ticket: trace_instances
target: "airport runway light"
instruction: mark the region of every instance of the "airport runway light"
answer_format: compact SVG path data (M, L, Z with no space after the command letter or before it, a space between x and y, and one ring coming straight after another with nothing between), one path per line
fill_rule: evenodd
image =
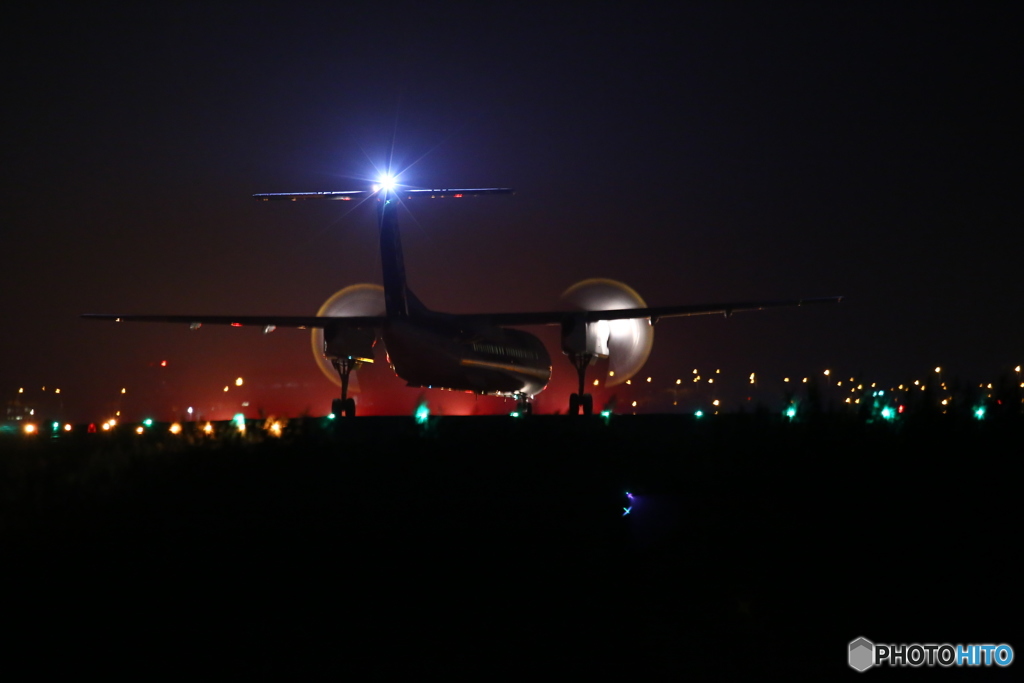
M985 415L985 406L978 406L974 411L974 417L979 420L984 419Z
M597 379L596 378L593 382L593 386L599 386L599 380Z
M790 405L786 410L784 414L787 418L791 420L795 418L797 411L795 406Z
M57 387L54 391L55 394L60 394L60 389L58 388Z
M708 381L709 385L710 384L714 382L714 378L709 378Z
M696 375L699 374L697 369L694 369L691 373Z
M828 369L827 368L824 372L825 377L830 375L830 370Z
M675 385L680 385L681 383L681 379L677 379L675 383L677 384Z
M23 430L26 435L32 435L37 432L37 428L35 424L29 423L25 424Z
M627 385L631 385L631 380L630 381L629 379L625 381L626 386Z
M153 421L151 418L147 418L143 420L143 425L145 425L145 427L151 427L153 423Z
M520 417L520 413L517 411L513 411L510 415L511 417L516 418Z
M228 392L229 390L229 386L225 385L223 388L223 392Z
M102 423L101 427L103 431L108 431L111 427L111 426L109 422L110 421Z
M66 423L63 428L65 432L70 432L72 429L72 425L68 423Z
M615 372L613 371L609 371L609 377L613 377L615 376Z
M637 406L637 402L635 399L634 402L633 400L630 406L635 408Z
M274 437L280 437L282 433L282 429L280 421L274 421L270 426L269 430Z
M720 406L720 401L717 399L716 399L712 402L715 407Z
M789 377L785 377L783 381L786 383L790 382L790 378Z
M941 367L937 366L934 370L935 373L941 373Z
M696 418L700 418L704 415L703 411L698 409L699 410L695 411L694 415Z
M213 433L213 428L212 424L208 422L205 426L204 425L203 432L208 435L209 435Z
M806 377L805 376L802 380L803 383L807 383L808 382L808 378Z
M122 388L120 392L122 394L126 394L126 388Z
M18 393L20 394L24 393L24 389L23 387L18 389Z
M144 429L142 426L138 426L135 431L136 431L136 433L140 435L144 433Z
M193 413L193 406L192 408L191 406L187 408L187 412L189 415L191 417Z
M243 384L243 378L239 377L237 379L236 377L235 384L237 386L242 386Z
M887 406L882 409L881 414L882 417L887 420L891 420L895 417L894 412L891 408Z
M649 383L653 382L652 381L652 377L648 376L646 380Z
M170 433L176 435L180 434L182 430L182 426L178 423L173 423L169 428Z
M52 423L52 430L53 432L57 432L60 426L58 422L57 423L56 421Z
M427 403L425 402L420 403L415 412L414 416L417 424L424 424L428 421L430 413Z
M334 413L330 413L327 417L328 419L332 420L336 419L336 415Z

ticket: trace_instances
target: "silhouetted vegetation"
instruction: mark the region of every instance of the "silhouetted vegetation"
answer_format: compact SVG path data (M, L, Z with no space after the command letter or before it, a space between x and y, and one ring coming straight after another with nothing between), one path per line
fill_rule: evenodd
M220 436L169 435L161 424L139 436L126 426L115 434L70 434L59 438L10 436L0 441L0 494L8 623L19 624L19 652L40 652L39 663L99 664L150 673L218 664L225 672L299 675L340 671L364 664L430 671L499 670L511 665L594 673L614 666L668 673L771 668L781 643L803 643L806 667L819 672L846 668L843 647L860 634L896 642L991 638L1012 643L1018 626L1015 550L1022 426L1019 416L981 421L934 415L868 423L852 415L825 414L791 421L776 415L504 418L431 418L426 427L409 418L358 418L351 421L293 420L278 438L250 426L245 436L223 424Z

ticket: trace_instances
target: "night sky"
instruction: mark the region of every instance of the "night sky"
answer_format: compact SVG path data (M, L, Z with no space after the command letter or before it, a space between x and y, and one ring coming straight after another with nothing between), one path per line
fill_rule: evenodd
M81 313L313 314L332 293L349 284L380 281L373 208L338 203L258 203L256 192L360 189L391 152L406 184L430 187L510 186L516 196L415 204L401 219L410 285L427 306L453 312L551 310L563 289L588 276L626 281L652 305L844 295L840 306L661 321L645 374L661 386L696 369L770 378L819 372L824 368L890 383L921 377L939 364L948 376L988 381L1023 361L1020 88L1019 24L997 3L682 3L678 6L602 5L580 11L555 4L247 3L108 10L53 3L6 18L2 184L3 328L0 388L5 402L23 396L75 420L102 420L115 408L169 418L189 404L210 417L231 415L242 400L267 411L324 414L335 390L314 364L307 332L108 323L80 320ZM360 382L379 412L404 411L419 395L376 368ZM569 368L548 333L558 379ZM539 408L565 410L563 391Z

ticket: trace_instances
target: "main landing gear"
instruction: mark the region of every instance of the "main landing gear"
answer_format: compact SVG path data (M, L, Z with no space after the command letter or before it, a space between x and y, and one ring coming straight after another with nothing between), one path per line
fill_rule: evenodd
M578 392L570 395L568 415L579 415L582 409L582 415L593 415L593 396L584 392L585 377L586 369L595 359L595 354L585 353L566 352L578 375Z
M356 409L354 399L347 396L350 373L360 364L352 358L332 358L331 362L333 366L338 373L341 381L341 398L332 400L332 413L336 416L354 417L356 414Z

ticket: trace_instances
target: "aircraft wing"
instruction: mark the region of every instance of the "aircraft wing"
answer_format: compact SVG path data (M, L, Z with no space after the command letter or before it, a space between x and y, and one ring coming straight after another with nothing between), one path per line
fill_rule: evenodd
M198 326L204 324L227 325L237 327L248 326L304 328L322 328L339 323L355 327L381 327L386 319L384 316L283 316L267 315L245 316L195 315L129 315L107 314L83 314L81 318L119 322L143 322L182 323Z
M591 311L567 311L524 313L470 314L455 314L454 318L471 323L505 326L532 325L552 325L574 320L590 321L649 318L656 322L659 318L720 314L729 316L737 312L761 310L772 308L838 303L842 300L840 296L793 300L685 305Z

